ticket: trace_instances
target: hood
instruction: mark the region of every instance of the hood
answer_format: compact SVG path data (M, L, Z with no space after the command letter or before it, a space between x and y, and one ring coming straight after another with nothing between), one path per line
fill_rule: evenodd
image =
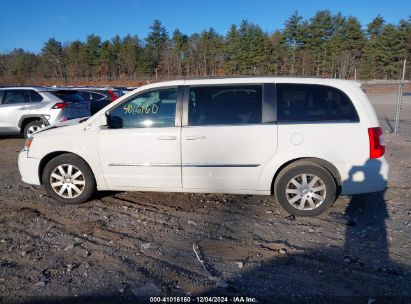
M56 123L41 129L38 131L33 134L36 134L49 130L62 127L70 126L78 124L86 121L90 117L83 117L81 118L72 119L62 122Z

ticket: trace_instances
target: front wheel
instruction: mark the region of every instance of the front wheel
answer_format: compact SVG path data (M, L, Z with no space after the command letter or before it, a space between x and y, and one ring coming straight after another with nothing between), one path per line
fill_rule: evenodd
M43 172L42 179L43 184L48 194L55 200L60 203L77 204L85 202L92 196L96 188L95 180L92 171L86 162L80 158L72 154L63 154L51 160L46 166Z
M274 184L274 191L277 201L288 213L298 216L316 216L320 214L332 205L336 199L336 195L337 189L336 184L330 172L323 167L314 163L303 161L299 161L288 166L281 171L277 177Z

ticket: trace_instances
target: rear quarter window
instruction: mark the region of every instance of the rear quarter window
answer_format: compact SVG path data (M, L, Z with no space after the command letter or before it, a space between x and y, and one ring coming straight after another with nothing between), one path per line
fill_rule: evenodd
M40 102L44 99L43 98L40 94L33 90L28 91L30 92L30 98L31 102Z
M348 96L343 92L338 89L329 86L319 85L297 84L277 84L277 112L279 122L358 122L359 118L355 108Z

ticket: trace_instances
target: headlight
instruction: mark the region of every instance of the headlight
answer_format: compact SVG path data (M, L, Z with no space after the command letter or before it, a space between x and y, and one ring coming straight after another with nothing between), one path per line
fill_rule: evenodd
M24 148L24 149L22 150L27 151L29 150L31 146L33 141L33 137L28 137L25 143Z

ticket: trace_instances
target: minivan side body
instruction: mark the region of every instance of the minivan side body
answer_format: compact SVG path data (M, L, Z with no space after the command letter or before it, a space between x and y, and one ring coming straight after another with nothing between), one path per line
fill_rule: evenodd
M385 190L388 176L388 164L382 154L371 155L375 149L373 139L383 149L381 135L374 132L378 127L378 121L373 108L359 85L351 81L330 79L300 78L249 77L212 79L182 80L157 83L141 87L115 101L84 122L64 127L56 127L34 134L30 147L20 153L19 166L23 181L36 185L44 184L44 171L50 161L61 155L70 153L89 165L97 190L190 192L277 195L286 194L289 202L306 195L311 206L314 197L348 195ZM316 206L310 207L307 202L307 212L300 215L317 215ZM333 189L326 189L318 180L327 184L327 178L335 183ZM309 185L314 189L324 189L310 197ZM309 168L310 173L298 172L298 168ZM286 177L290 180L282 185L280 181ZM275 188L285 188L277 194Z

